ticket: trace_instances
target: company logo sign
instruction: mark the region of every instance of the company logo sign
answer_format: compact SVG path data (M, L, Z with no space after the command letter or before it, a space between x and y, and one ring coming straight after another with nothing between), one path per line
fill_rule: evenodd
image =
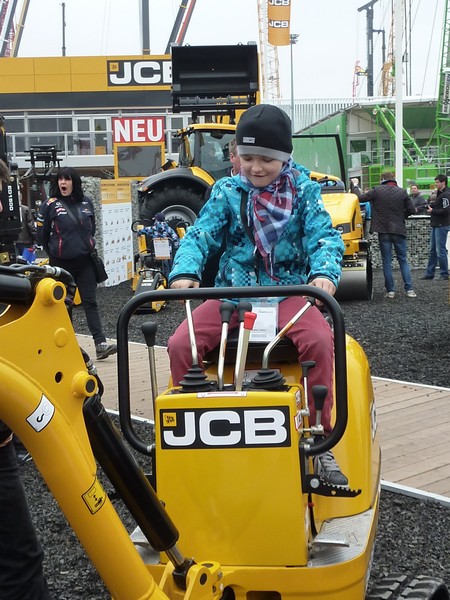
M161 428L161 446L165 449L241 448L268 447L285 447L291 444L291 431L289 419L289 407L278 407L247 407L215 409L179 409L162 411L160 416Z
M108 87L131 87L154 86L169 86L172 81L172 67L170 59L165 60L161 59L155 60L154 59L144 60L115 60L107 61L107 67Z
M164 117L130 117L128 118L113 118L112 122L113 132L113 143L152 143L164 141L164 127L165 129Z
M291 0L268 0L268 40L271 45L278 46L288 45L290 42L290 26Z

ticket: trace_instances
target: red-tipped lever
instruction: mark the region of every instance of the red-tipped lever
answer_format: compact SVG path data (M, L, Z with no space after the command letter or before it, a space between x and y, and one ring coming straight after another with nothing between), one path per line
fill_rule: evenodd
M244 316L242 342L239 349L240 349L239 355L236 356L235 383L235 391L241 391L242 387L245 368L247 356L250 334L253 328L255 320L257 315L252 312L245 312Z

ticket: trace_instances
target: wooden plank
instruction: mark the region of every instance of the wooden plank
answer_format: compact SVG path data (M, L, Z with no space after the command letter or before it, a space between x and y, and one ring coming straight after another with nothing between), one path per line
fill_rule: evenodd
M450 395L445 398L441 398L424 404L407 406L397 410L386 413L380 413L377 406L377 413L378 421L383 423L383 428L386 433L392 430L393 432L397 431L401 433L410 428L417 430L420 422L420 428L427 427L428 423L432 425L434 421L441 423L450 423L450 415L447 409L450 403Z
M428 444L412 449L408 439L406 437L403 443L399 443L390 449L386 449L383 444L383 462L388 463L389 461L396 460L400 457L406 456L411 457L413 461L417 459L419 452L422 459L422 456L426 458L444 453L448 453L448 446L450 439L450 431L447 435L439 436L439 443L433 444Z
M413 388L407 389L402 388L402 389L397 395L385 396L381 399L375 392L375 397L377 404L377 408L386 412L400 409L408 406L425 404L431 400L442 398L450 399L450 392L445 392L442 390L436 390L433 392Z
M146 345L129 342L130 401L131 413L142 418L153 419L153 413L148 354ZM110 410L118 411L117 356L111 356L104 360L95 362L99 376L105 388L102 400L103 405ZM157 374L158 393L162 393L167 388L170 374L167 356L167 351L165 347L155 347L155 359ZM91 357L95 357L95 348L91 337L78 335L79 343L88 353Z

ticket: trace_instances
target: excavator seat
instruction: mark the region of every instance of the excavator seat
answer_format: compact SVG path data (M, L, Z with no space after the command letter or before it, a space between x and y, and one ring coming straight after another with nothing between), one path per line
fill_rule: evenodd
M285 337L281 339L279 343L275 346L270 355L270 363L298 363L298 355L296 347L291 340ZM229 332L226 348L225 359L225 364L235 364L237 349L238 342L239 328L236 328ZM267 342L249 342L247 362L261 364L262 362L264 351L267 345ZM219 345L205 355L204 362L217 363L219 355Z

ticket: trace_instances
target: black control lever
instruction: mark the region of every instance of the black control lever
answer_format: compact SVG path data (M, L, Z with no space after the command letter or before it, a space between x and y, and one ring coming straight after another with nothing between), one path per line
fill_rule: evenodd
M316 434L323 434L322 415L325 399L328 393L328 389L327 386L321 385L314 385L312 388L312 392L314 404L316 412L316 419L315 426L311 428L312 432Z
M185 302L187 321L192 357L192 366L188 371L180 383L181 387L181 392L203 392L210 391L212 387L212 382L207 380L204 370L199 366L197 349L190 300L186 299Z
M156 409L155 404L157 393L156 361L155 360L155 351L154 347L156 338L157 326L156 322L147 322L142 324L141 328L146 344L148 352L151 386L151 390L153 414L153 418L156 419Z
M315 367L316 365L315 361L305 361L301 362L303 381L304 393L305 403L305 407L303 410L302 414L308 417L310 413L309 409L308 386L308 376L309 370Z

